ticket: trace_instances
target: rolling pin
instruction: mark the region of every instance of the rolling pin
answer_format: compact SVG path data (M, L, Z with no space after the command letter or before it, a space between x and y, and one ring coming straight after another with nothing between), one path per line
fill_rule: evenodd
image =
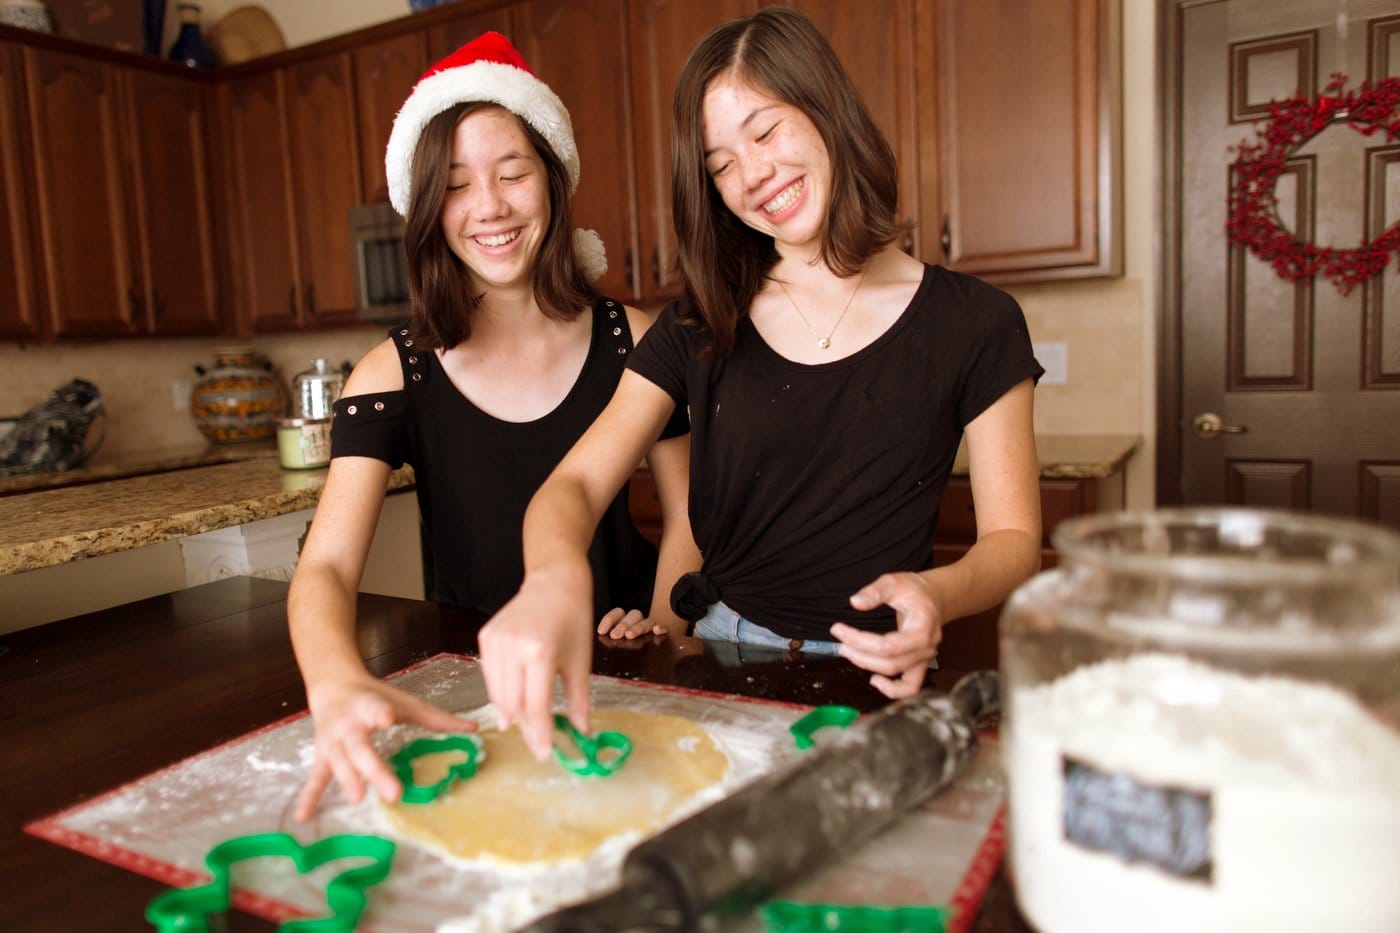
M978 719L999 709L999 683L995 672L981 671L963 677L948 696L926 691L888 706L833 735L783 769L759 779L632 849L624 860L619 889L544 917L525 929L534 933L613 933L634 929L694 931L724 928L723 918L748 910L790 882L808 874L827 858L851 852L905 813L951 783L973 755Z

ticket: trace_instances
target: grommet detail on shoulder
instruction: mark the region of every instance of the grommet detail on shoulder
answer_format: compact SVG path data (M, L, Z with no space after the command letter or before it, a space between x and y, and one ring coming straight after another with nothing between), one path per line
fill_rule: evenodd
M614 327L612 332L614 336L619 336L622 332L620 327Z
M401 329L399 333L400 333L401 336L406 336L409 332L409 330L405 328L406 329Z
M417 364L418 360L417 356L410 356L407 361L411 364Z
M627 352L627 348L623 347L619 347L617 351L619 355L625 355Z
M422 378L422 374L416 372L411 375L412 380L415 382L419 382Z
M349 405L346 409L347 414L351 415L355 415L357 412L357 406L353 405Z
M613 319L617 318L617 312L615 311L610 311L609 313L609 317Z
M407 347L413 346L413 340L408 339L404 341L404 345Z
M606 302L606 306L610 307L614 307L616 303L611 300L607 300Z
M380 401L374 402L374 407L376 411L383 411L385 407L384 402Z

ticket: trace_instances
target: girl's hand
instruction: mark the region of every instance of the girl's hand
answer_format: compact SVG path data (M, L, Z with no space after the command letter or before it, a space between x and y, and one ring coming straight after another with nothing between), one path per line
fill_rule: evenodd
M533 583L527 578L519 593L497 612L479 633L480 663L490 700L496 706L502 731L517 723L532 754L541 761L548 757L553 739L552 698L555 675L562 677L570 720L581 731L588 732L589 684L594 623L585 590L577 599L570 596L571 588L561 584Z
M614 608L607 613L598 624L597 630L598 636L610 636L615 640L631 640L647 634L665 637L668 633L667 628L659 623L652 623L638 610L624 610L620 608Z
M888 698L908 697L921 689L929 661L934 658L941 636L942 616L929 584L919 573L904 572L884 574L849 598L853 608L864 612L886 604L895 610L897 626L895 631L882 634L864 631L844 623L836 623L831 629L832 636L842 643L840 654L859 667L874 672L870 683Z
M308 697L314 721L316 757L309 777L301 792L295 813L296 819L306 820L333 777L346 799L353 804L363 799L366 784L371 785L382 800L396 801L402 792L399 781L375 750L371 740L372 734L395 723L413 723L437 732L474 732L477 725L367 675L352 682L319 685L309 691Z

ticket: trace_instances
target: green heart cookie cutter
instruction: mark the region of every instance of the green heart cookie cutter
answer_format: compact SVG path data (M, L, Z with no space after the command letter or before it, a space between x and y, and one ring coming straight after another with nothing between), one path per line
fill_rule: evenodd
M565 769L576 775L587 777L607 777L619 770L632 751L632 743L627 736L619 732L603 731L591 737L585 735L575 728L566 716L555 714L554 719L555 729L566 737L579 752L579 757L572 757L557 745L552 747L555 758ZM618 754L600 761L599 752L607 749L615 750Z
M485 759L484 744L478 736L464 734L415 739L392 756L390 762L402 787L401 802L411 804L427 803L437 799L450 785L474 776L479 762ZM432 753L462 751L467 756L463 762L450 766L442 779L430 785L414 784L413 760Z
M814 745L813 735L822 728L833 727L844 729L858 718L860 712L852 707L839 705L824 705L817 707L790 726L789 730L793 736L797 749L806 750Z
M235 837L213 847L204 858L213 879L205 885L168 891L148 903L145 918L162 933L209 933L208 916L226 913L230 906L232 864L259 857L275 856L290 858L299 873L305 874L325 864L348 858L367 858L370 862L346 869L328 881L325 894L330 916L287 921L278 926L279 933L352 933L366 906L365 890L381 882L389 874L396 844L380 836L343 834L327 837L305 846L286 833L262 833Z

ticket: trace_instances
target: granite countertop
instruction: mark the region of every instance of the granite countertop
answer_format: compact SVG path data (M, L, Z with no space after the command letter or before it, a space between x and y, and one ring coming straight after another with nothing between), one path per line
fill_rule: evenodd
M283 470L274 454L167 471L40 490L0 498L0 576L38 569L265 519L316 506L328 470ZM391 473L388 485L390 491L413 485L412 468L404 467Z
M113 453L100 450L83 466L68 471L8 476L0 476L0 497L45 489L65 487L182 469L254 459L278 458L278 449L274 438L252 442L232 444L212 444L206 443Z
M1121 470L1140 442L1140 437L1133 435L1042 435L1036 437L1037 454L1041 479L1083 479L1106 478ZM954 470L954 475L967 475L968 469L965 447L959 451Z
M128 458L61 474L0 479L0 576L52 566L269 518L316 506L327 470L282 470L273 445L231 445ZM1043 435L1036 439L1042 478L1104 478L1118 472L1139 443L1137 437L1125 435ZM413 471L408 466L390 473L389 491L412 486ZM22 480L45 481L32 489L4 485ZM960 455L955 473L966 473L965 459Z

